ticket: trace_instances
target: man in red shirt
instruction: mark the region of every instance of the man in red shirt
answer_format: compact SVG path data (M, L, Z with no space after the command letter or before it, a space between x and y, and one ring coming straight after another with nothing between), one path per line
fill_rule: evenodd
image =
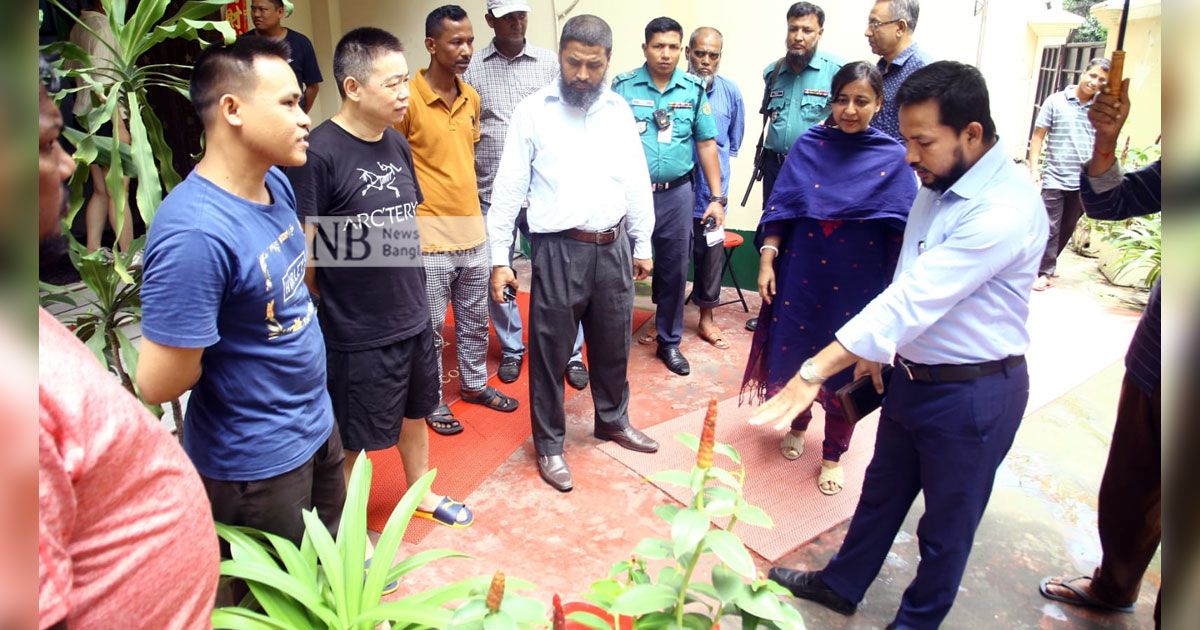
M199 476L173 436L108 372L76 337L46 311L39 308L39 627L180 628L209 628L218 575L219 551L210 508ZM76 166L59 141L63 117L40 84L39 149L39 236L42 256L61 251L60 221L66 207L65 184ZM41 77L51 79L49 65L40 60Z

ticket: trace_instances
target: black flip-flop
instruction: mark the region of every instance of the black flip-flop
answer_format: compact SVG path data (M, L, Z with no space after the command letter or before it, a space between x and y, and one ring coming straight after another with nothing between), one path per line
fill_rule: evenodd
M1071 584L1081 579L1092 580L1091 576L1082 575L1068 580L1055 576L1047 577L1042 580L1039 587L1040 593L1046 598L1075 606L1106 611L1130 613L1134 611L1134 605L1116 605L1101 601L1082 589ZM1071 592L1074 597L1060 595L1049 591L1047 587L1052 584L1061 587ZM1052 579L1058 581L1052 583Z
M426 422L429 428L440 435L448 436L458 434L463 431L463 426L451 413L448 407L442 406L432 414L426 418Z
M507 396L490 386L487 386L476 395L472 396L463 391L461 398L463 402L482 405L494 410L506 413L510 413L514 411L518 408L519 404L517 400Z

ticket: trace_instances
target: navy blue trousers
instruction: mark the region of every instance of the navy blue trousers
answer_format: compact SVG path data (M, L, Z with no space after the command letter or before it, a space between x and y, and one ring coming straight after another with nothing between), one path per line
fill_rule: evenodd
M652 300L656 307L655 319L658 345L665 347L678 346L682 339L685 293L688 271L693 245L693 211L694 201L692 185L687 183L674 188L653 193L655 223L651 239L653 250Z
M945 383L913 382L898 368L894 372L879 424L874 456L866 471L862 493L842 546L821 573L822 580L838 594L859 603L877 575L918 492L924 492L926 510L917 527L920 558L916 576L905 591L895 620L897 628L936 628L947 615L955 599L973 543L975 532L988 502L997 469L1010 448L1028 402L1029 380L1025 363L1017 367L967 382Z

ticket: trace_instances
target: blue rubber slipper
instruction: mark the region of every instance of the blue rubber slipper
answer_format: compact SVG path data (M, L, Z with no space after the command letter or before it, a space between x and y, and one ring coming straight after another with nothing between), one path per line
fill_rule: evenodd
M380 595L388 595L398 590L399 584L397 579L385 585ZM369 558L365 560L364 581L366 580L366 569L369 569L371 564L371 559Z
M472 511L463 503L455 501L447 496L443 498L436 509L431 512L420 510L414 511L414 516L431 520L443 525L453 528L465 528L471 526L474 517ZM465 510L467 516L465 520L459 520L458 515Z

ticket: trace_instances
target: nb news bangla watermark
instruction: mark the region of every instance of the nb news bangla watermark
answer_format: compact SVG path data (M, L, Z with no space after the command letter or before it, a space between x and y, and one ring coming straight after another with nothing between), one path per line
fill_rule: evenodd
M386 208L370 213L361 213L355 216L334 216L304 217L305 229L314 233L309 240L311 255L307 265L314 267L422 267L422 245L431 246L430 251L453 257L462 256L465 263L469 252L483 245L485 230L481 216L449 217L415 217L415 208L406 204L395 208ZM475 243L464 248L466 243Z

